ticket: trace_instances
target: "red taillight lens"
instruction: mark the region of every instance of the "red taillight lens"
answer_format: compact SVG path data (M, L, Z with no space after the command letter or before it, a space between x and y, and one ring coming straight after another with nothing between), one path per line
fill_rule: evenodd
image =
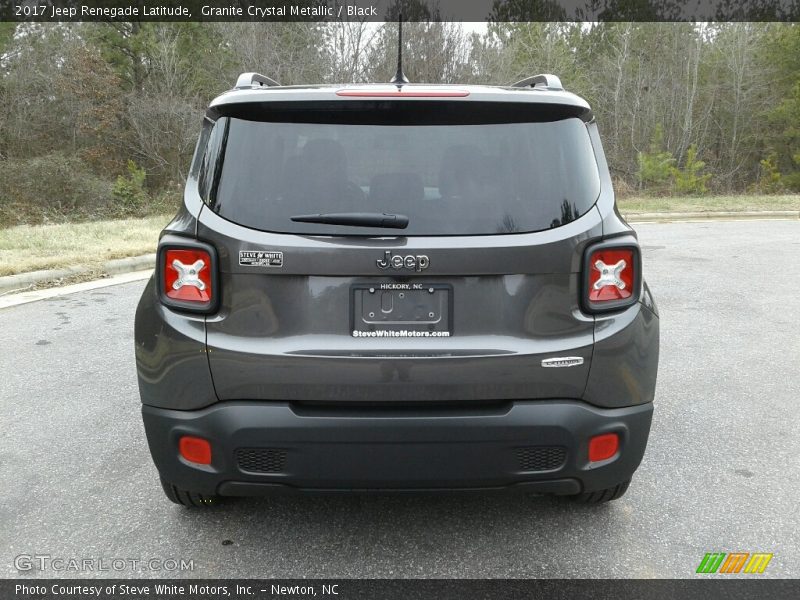
M609 434L604 434L592 437L589 442L589 446L588 457L590 462L597 462L609 459L615 455L619 448L619 436L614 432Z
M610 242L604 242L588 249L584 257L582 303L585 310L589 312L601 312L625 308L633 304L638 300L641 284L641 263L639 247L634 244L622 244Z
M179 451L181 456L187 461L198 464L207 465L211 465L211 446L208 441L202 438L191 436L182 436L179 441Z
M632 296L634 289L634 252L630 249L610 249L606 250L599 250L592 253L589 260L589 301L594 302L600 302L626 299Z
M167 298L184 302L207 304L211 302L214 292L212 284L212 260L210 255L207 251L200 249L168 249L162 253L164 262L162 269L164 280L164 293Z

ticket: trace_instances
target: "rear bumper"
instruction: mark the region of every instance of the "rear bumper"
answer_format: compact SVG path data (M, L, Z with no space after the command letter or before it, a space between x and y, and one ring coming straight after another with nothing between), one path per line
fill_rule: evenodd
M652 403L623 408L601 409L579 401L557 400L549 401L517 401L487 408L311 408L287 403L265 402L224 402L196 411L177 411L143 405L142 413L152 457L162 477L181 488L202 493L236 496L257 495L283 490L334 491L357 490L424 490L518 488L539 493L573 494L607 488L629 479L638 466L645 451L653 410ZM178 439L185 434L207 438L212 446L212 464L206 467L189 463L178 455ZM590 464L587 459L589 437L615 431L621 439L619 454L603 462Z

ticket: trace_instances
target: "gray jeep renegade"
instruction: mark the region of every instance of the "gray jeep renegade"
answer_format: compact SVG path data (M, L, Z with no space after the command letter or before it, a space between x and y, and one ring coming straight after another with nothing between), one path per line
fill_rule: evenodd
M222 496L248 496L280 491L516 489L598 503L622 497L644 454L652 417L659 342L657 309L644 279L637 235L618 214L607 163L589 104L564 90L556 76L540 74L508 87L392 84L284 87L261 75L248 73L209 105L186 185L183 206L160 236L155 274L145 288L135 316L136 361L146 436L167 497L180 505L203 506Z

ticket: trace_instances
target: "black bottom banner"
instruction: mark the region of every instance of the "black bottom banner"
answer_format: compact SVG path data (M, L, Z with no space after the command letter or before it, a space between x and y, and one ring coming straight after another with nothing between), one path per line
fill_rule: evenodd
M0 580L0 597L4 600L67 600L110 599L205 600L227 598L238 600L270 600L280 598L309 599L396 599L400 600L429 599L439 600L460 599L546 600L603 599L695 599L710 600L721 597L727 600L800 598L800 580L714 579L703 580L414 580L410 579L396 580L378 579L362 580L342 579L266 580L248 579L176 580L32 579Z

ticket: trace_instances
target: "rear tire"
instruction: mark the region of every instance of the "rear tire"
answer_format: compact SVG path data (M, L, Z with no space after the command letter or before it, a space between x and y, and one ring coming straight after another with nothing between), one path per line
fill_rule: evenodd
M625 494L630 484L630 479L617 485L606 489L583 493L572 497L574 501L585 504L601 504L618 499Z
M219 504L220 496L202 494L181 489L174 485L166 481L162 477L161 483L164 493L170 501L188 508L203 508Z

